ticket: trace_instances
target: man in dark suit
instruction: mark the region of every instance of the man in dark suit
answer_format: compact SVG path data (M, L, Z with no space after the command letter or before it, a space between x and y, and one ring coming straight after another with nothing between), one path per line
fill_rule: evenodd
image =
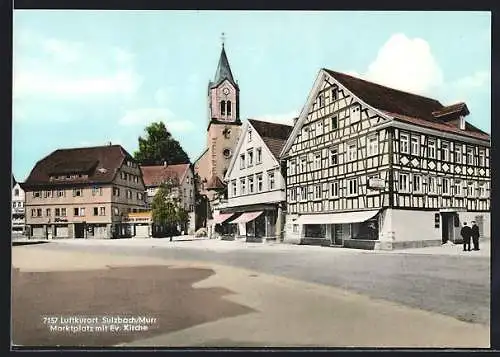
M467 225L467 222L464 222L460 233L463 239L463 250L466 251L471 251L470 241L471 239L472 232L471 228Z
M477 226L475 221L472 221L472 223L471 232L474 250L479 250L479 235L480 237L479 231L479 227Z

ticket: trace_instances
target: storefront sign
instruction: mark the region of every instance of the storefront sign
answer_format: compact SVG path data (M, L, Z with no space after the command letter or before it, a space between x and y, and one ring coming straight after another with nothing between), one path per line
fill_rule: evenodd
M59 218L56 217L54 220L56 222L68 222L68 221L67 219Z
M370 178L368 184L369 188L374 189L384 189L385 187L385 182L383 179L377 178Z
M440 226L440 215L441 214L437 213L435 215L435 228L439 228Z

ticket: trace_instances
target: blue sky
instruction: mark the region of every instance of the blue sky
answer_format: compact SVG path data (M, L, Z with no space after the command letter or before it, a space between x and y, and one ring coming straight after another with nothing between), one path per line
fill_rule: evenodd
M360 76L379 83L435 98L445 105L465 100L471 112L467 120L490 133L490 30L491 18L489 12L376 12L190 11L67 11L15 10L14 15L13 171L17 180L24 181L36 162L57 148L100 145L110 142L121 144L133 155L146 125L161 119L194 161L206 146L207 107L207 83L214 76L221 49L221 33L226 32L226 50L233 73L240 86L241 118L254 118L287 123L302 109L319 69L323 67Z

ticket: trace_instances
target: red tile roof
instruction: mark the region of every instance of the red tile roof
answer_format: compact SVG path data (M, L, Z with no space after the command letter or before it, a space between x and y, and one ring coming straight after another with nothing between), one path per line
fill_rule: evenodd
M288 138L293 129L293 127L289 125L268 122L252 119L248 119L248 120L258 133L275 158L278 158L280 153Z
M37 186L50 184L51 185L65 185L101 183L108 183L113 181L117 171L121 166L125 158L135 162L133 158L124 148L119 145L64 149L58 149L36 163L30 174L23 185L23 187L28 189ZM51 181L49 176L56 175L68 175L70 174L77 174L88 175L88 178L77 178L70 181Z
M152 187L159 186L160 184L169 180L175 180L179 182L183 179L186 173L190 166L190 164L177 164L175 165L169 165L165 166L163 165L141 166L140 167L143 176L143 180L146 187Z
M461 102L462 103L459 103L444 107L441 109L432 113L434 117L438 118L452 114L458 114L463 113L464 115L468 115L469 111L465 103Z

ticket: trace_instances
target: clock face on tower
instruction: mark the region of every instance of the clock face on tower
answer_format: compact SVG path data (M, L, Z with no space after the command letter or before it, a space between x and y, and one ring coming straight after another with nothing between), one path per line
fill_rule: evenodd
M224 88L223 91L224 94L227 95L228 95L230 91L229 90L228 88Z

